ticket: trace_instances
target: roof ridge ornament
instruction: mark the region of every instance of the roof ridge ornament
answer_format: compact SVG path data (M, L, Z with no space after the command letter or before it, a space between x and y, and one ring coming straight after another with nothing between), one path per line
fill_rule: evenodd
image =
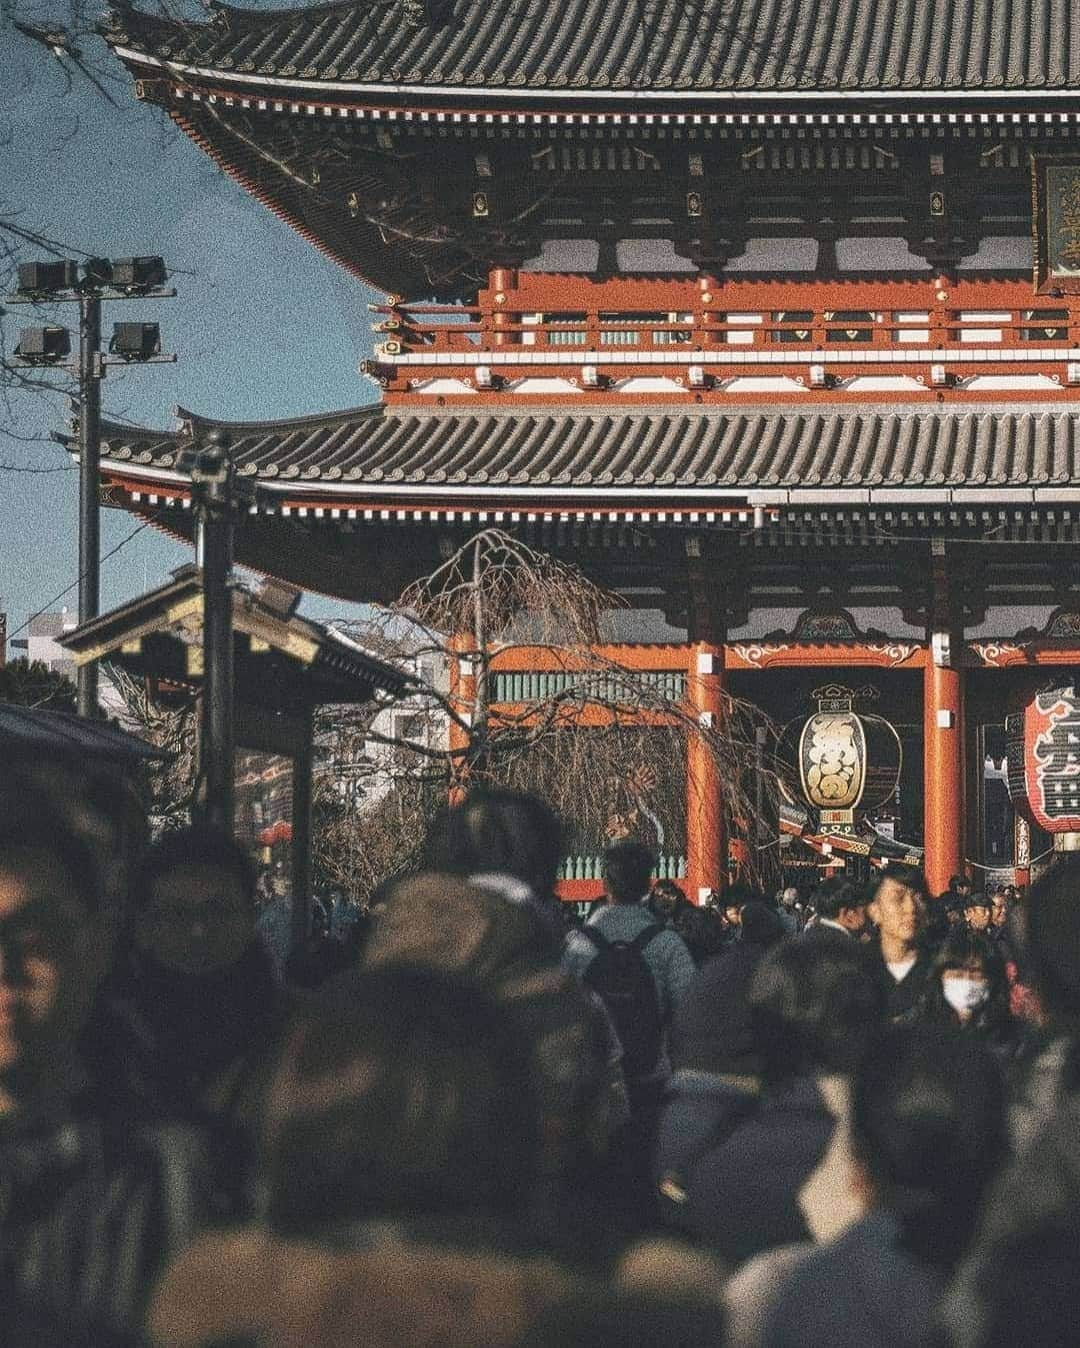
M412 27L418 28L436 25L446 18L451 6L448 0L401 0L402 15L405 23Z

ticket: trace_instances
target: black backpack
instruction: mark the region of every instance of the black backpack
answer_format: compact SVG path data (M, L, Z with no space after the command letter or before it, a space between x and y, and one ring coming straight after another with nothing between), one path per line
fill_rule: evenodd
M609 941L593 926L585 926L581 931L597 948L596 954L587 967L582 981L602 998L614 1024L623 1050L622 1066L626 1080L633 1082L648 1077L655 1069L662 1045L663 1025L659 996L654 977L644 956L644 949L665 927L654 923L642 931L631 941Z

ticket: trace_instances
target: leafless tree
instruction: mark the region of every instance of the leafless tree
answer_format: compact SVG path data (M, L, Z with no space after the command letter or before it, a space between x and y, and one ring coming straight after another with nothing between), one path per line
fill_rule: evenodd
M536 792L549 800L564 820L567 853L593 855L607 839L634 835L671 858L686 850L686 757L692 739L714 760L724 787L725 807L736 831L744 830L762 797L768 810L775 801L775 766L767 762L760 789L754 732L761 712L727 694L718 723L704 726L687 700L682 673L628 668L611 644L611 613L622 603L571 566L500 530L488 529L478 533L370 622L348 624L350 634L378 653L409 663L416 673L410 696L394 705L408 720L388 721L387 707L325 713L320 735L327 755L322 800L342 838L334 847L351 847L352 892L370 892L359 878L368 868L357 850L387 855L390 871L415 851L433 809L470 785L498 783ZM760 870L760 859L751 849L748 871ZM385 861L371 878L388 873Z
M189 822L197 780L197 738L196 705L193 698L169 706L159 699L145 680L138 679L117 665L110 664L106 666L107 677L121 699L123 710L120 718L125 727L168 755L162 762L149 764L149 812L155 826L167 830L183 826Z

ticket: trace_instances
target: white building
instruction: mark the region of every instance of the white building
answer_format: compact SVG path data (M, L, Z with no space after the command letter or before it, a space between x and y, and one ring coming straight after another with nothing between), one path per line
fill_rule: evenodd
M10 644L13 651L18 655L24 655L29 663L40 662L53 671L75 680L75 664L69 653L58 644L57 637L72 630L77 624L77 616L65 606L62 610L37 614L30 620L25 638L13 639Z

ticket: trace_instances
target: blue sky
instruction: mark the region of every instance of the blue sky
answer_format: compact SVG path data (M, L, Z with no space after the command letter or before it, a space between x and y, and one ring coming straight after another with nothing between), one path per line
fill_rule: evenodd
M373 386L357 374L357 362L370 352L369 292L236 186L157 110L135 102L128 79L109 87L121 108L113 109L77 76L70 92L53 58L8 29L0 27L0 210L27 226L85 251L113 257L160 253L174 270L178 299L106 305L102 331L123 318L160 322L164 349L178 353L178 363L110 374L103 387L105 411L144 425L170 427L174 405L225 418L275 418L358 405L374 398ZM9 632L77 577L77 472L24 473L0 470L0 610L8 613ZM0 418L0 465L56 469L68 462L48 435L67 426L67 399L59 395L24 394L14 397L14 434ZM170 569L192 558L189 550L148 528L103 566L102 605L106 609L165 579ZM9 347L16 342L19 327L52 320L77 328L77 311L71 306L48 311L17 307L1 320ZM130 532L137 521L123 511L102 511L103 554ZM319 616L357 611L342 602L311 599L305 609ZM75 609L75 590L63 602Z

